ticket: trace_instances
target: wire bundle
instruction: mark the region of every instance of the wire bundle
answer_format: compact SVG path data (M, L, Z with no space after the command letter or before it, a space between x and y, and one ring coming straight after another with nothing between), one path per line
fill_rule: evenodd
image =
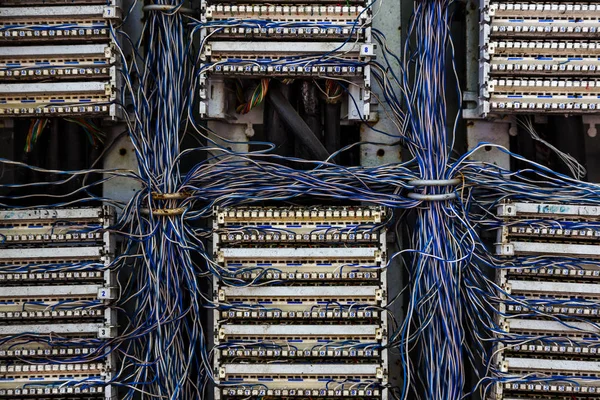
M123 308L134 311L127 314L130 322L121 334L123 369L115 381L126 388L122 399L131 399L140 393L151 398L190 399L202 398L203 383L211 374L208 358L208 350L200 320L202 300L198 275L203 271L192 259L192 254L204 251L203 245L195 237L186 220L187 209L177 194L181 189L181 175L178 164L181 135L185 130L185 117L191 102L188 92L195 90L191 83L193 62L183 14L175 11L183 4L179 1L161 0L154 3L164 7L159 10L150 9L138 47L145 47L145 57L138 55L128 64L123 56L123 75L129 92L132 96L133 118L129 122L130 136L139 165L139 178L143 183L143 188L125 208L117 227L130 241L125 253L134 256L129 259L128 270L132 271L122 297ZM128 38L125 33L113 30L112 35ZM139 76L139 84L133 84L133 75Z
M268 91L269 83L270 79L262 78L259 84L257 84L249 100L245 100L244 89L242 85L239 81L236 81L236 93L239 105L236 108L237 113L241 114L245 114L249 113L252 109L256 107L262 103Z
M26 140L24 151L28 153L33 151L33 147L43 132L45 128L49 121L48 119L35 119L31 121L29 130L27 135Z

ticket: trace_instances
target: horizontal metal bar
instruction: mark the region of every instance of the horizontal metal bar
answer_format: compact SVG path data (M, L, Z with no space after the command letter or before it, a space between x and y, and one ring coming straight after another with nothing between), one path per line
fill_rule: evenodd
M224 287L221 289L226 297L263 297L267 298L272 297L316 297L327 298L346 297L350 296L355 297L377 297L377 292L380 288L376 286L328 286L320 287L298 286L285 287L281 286L266 286L264 287Z
M106 50L109 46L105 44L84 44L82 45L54 45L32 46L10 46L0 47L0 57L8 57L12 58L21 57L44 56L50 56L59 55L61 56L72 55L85 57L86 56L99 54L104 55Z
M516 214L534 214L549 215L572 216L600 216L600 207L591 205L558 204L540 203L530 203L517 202L503 205L508 208L512 205L515 209Z
M99 285L60 285L56 286L16 286L0 287L0 298L20 298L41 297L64 296L83 296L90 295L98 297L98 291L103 287Z
M251 336L255 335L268 336L313 336L315 337L352 335L375 336L380 328L378 325L283 325L239 325L223 324L220 329L224 335L246 335Z
M508 283L510 285L511 293L534 293L547 295L550 294L562 295L581 296L596 296L600 295L600 285L596 284L569 283L536 281L514 280L509 280Z
M295 42L291 45L286 42L269 42L225 41L211 41L211 51L214 53L255 53L258 55L271 52L278 53L296 54L300 53L304 54L313 53L327 53L335 51L337 53L359 53L360 49L360 44L352 43L343 44L339 42Z
M98 246L94 246L92 247L64 247L42 248L22 248L0 249L0 260L6 261L15 260L23 260L50 259L64 260L75 259L89 259L100 258L103 254L105 248Z
M537 93L550 94L569 94L575 92L581 92L589 95L598 94L600 88L593 79L585 77L581 78L571 78L568 80L546 79L543 80L525 77L508 78L501 77L488 80L486 86L487 90L490 94L501 93L515 93L520 94L525 93L532 95Z
M105 325L101 323L78 323L76 324L47 324L25 325L0 325L0 336L16 335L24 333L45 334L49 334L53 333L58 334L93 334L97 335L100 329L105 327Z
M517 358L509 357L504 359L509 369L513 369L536 372L537 371L551 372L558 371L584 374L589 373L600 373L600 362L588 361L557 360L540 358L531 359L527 358Z
M71 82L49 83L32 83L24 84L20 83L8 84L4 84L0 85L0 95L9 95L32 94L38 93L40 94L49 95L52 93L73 93L75 94L93 92L105 93L107 82L89 82L84 81L80 82Z
M272 377L279 375L322 375L326 376L331 375L346 375L350 376L361 375L371 375L375 378L382 366L377 364L253 364L250 368L248 364L223 364L222 367L226 375L260 375Z
M500 249L500 255L536 254L549 255L563 255L575 257L578 256L596 258L600 256L600 246L593 244L588 245L580 244L558 243L550 243L509 241L509 242L503 244Z
M12 62L15 61L36 61L54 57L61 58L70 57L80 59L85 59L90 57L107 59L112 56L112 52L109 46L102 44L85 44L83 45L57 46L42 46L6 47L0 47L0 64L6 64L2 59L7 59Z
M219 250L224 259L271 259L275 260L280 258L289 259L297 258L310 259L345 259L366 258L375 259L379 251L377 248L330 248L225 248Z
M591 323L583 322L565 322L565 324L555 321L532 320L528 319L505 319L505 321L508 325L510 332L516 331L535 332L550 336L553 334L566 334L571 333L574 335L589 333L596 334L600 333L600 328Z
M600 246L596 245L567 244L563 243L545 243L523 242L510 242L514 247L515 253L537 253L550 254L579 255L600 256Z
M97 15L102 17L106 8L106 5L87 5L85 6L79 5L77 6L48 6L41 9L38 7L12 7L0 8L0 18L36 17L38 18L43 17L43 18L63 16L92 16Z
M25 221L53 220L84 219L101 219L104 214L103 209L99 207L95 208L62 209L46 209L24 210L6 210L0 211L0 222L13 222L13 221L21 223ZM46 47L44 46L31 46L34 47ZM3 49L1 46L0 51Z

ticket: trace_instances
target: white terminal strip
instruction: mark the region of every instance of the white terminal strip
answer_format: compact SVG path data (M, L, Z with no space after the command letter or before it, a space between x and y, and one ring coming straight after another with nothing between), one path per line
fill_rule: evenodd
M214 231L214 253L222 279L214 279L214 300L218 307L214 314L215 334L215 349L214 368L219 380L215 390L215 399L228 400L257 396L280 398L297 397L318 397L387 399L387 356L386 279L385 260L386 246L385 231L386 209L379 207L240 207L215 210ZM240 229L285 231L289 237L308 235L309 241L283 239L282 235L270 234L269 240L245 240L235 237L230 241L226 232L234 232ZM350 232L367 228L371 239L367 241L327 240L328 231ZM326 385L327 380L337 384ZM323 236L317 233L324 230Z

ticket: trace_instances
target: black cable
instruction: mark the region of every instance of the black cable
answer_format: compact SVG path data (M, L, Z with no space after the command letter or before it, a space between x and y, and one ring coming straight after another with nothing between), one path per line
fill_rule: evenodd
M306 146L307 150L314 156L316 160L324 160L329 157L329 153L322 143L285 97L281 91L279 84L272 82L267 95L267 100L280 116L283 121L299 141Z

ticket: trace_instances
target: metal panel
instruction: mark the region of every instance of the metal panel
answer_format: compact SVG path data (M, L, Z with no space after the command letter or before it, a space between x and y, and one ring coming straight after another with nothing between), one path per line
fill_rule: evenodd
M569 216L576 217L600 217L600 207L592 205L562 204L540 203L535 203L515 202L500 205L497 210L497 216L504 217L518 216L519 214L549 216L561 216L565 217Z
M505 320L510 333L515 330L521 331L541 333L548 336L552 336L552 334L568 334L579 335L589 333L596 335L600 333L600 326L592 323L584 322L567 322L563 323L555 321L532 320L524 319L509 319Z
M600 362L588 361L553 360L551 359L537 358L533 359L525 358L518 358L506 357L505 361L509 369L514 369L528 371L544 371L553 372L557 371L575 373L575 374L600 373Z
M224 287L221 289L226 297L261 297L265 298L280 297L306 297L329 298L360 297L377 297L378 287L374 286L318 286L314 287L308 286L260 286L256 287Z
M393 113L389 105L383 102L370 105L374 112L368 115L369 124L360 124L360 137L362 142L360 154L360 162L362 166L368 167L398 163L402 161L401 148L397 143L397 138L392 135L384 135L380 132L392 133L397 131L396 121L391 117ZM386 45L391 49L401 49L403 41L399 32L403 23L401 19L402 1L396 2L373 2L373 28L383 33L386 37ZM353 99L349 97L348 101L349 119L354 120L361 120L365 117L361 106L363 102L370 103L369 99L365 101L361 98L359 88L354 85L349 86ZM371 84L370 89L379 100L385 98L384 89L377 84ZM400 67L396 60L389 58L393 73L399 74ZM380 61L383 56L383 46L376 46L375 51L376 55Z
M247 364L223 364L223 368L226 375L263 375L273 377L280 375L346 375L350 376L357 375L368 375L377 376L381 365L373 364L298 364L294 365L278 364L253 364L250 369Z
M535 294L571 296L580 296L584 297L600 295L600 285L596 284L568 283L534 281L509 280L508 283L511 293L518 292L528 294Z
M54 83L43 83L23 84L19 83L9 84L4 84L0 85L0 95L10 95L33 94L50 95L53 93L71 93L76 94L92 92L96 93L98 92L104 94L108 83L106 82L58 82Z
M341 251L336 248L226 248L218 250L224 259L276 259L281 258L318 259L322 258L333 259L378 258L379 249L373 248L345 248Z
M14 298L45 297L70 296L87 296L92 295L97 296L100 289L103 287L99 285L65 285L53 286L48 286L24 286L20 287L16 286L6 287L0 287L0 296L5 298L10 297Z
M579 256L596 258L600 256L600 246L596 245L567 244L565 243L544 243L524 242L510 241L508 245L512 246L513 254L532 254L555 255ZM506 254L502 253L502 255L513 255L511 254ZM507 246L504 244L503 248Z
M100 54L104 55L106 51L110 47L105 44L83 44L81 45L55 45L33 46L12 46L0 47L0 57L9 57L12 59L19 57L47 56L62 55L75 55L84 57L90 55ZM70 209L65 209L66 211Z
M516 121L502 120L493 122L481 120L471 120L467 125L467 142L469 150L476 148L482 143L490 143L495 144L507 149L510 149L510 134L514 131L516 134ZM485 146L473 154L472 159L498 166L510 171L510 155L505 152L500 148L493 146ZM464 110L465 113L470 110Z
M0 18L33 17L33 18L67 16L91 16L98 15L102 17L107 6L102 5L95 5L90 6L47 6L43 7L43 11L38 7L16 7L0 8Z
M340 325L239 325L223 324L220 329L224 335L270 336L310 336L315 337L338 336L370 336L375 337L380 326L374 325Z
M11 260L21 260L26 259L30 260L41 259L63 259L67 260L76 259L99 259L104 253L103 247L93 246L95 247L86 247L42 248L20 248L0 249L0 260L10 261Z
M105 328L105 324L95 323L79 323L75 324L47 324L25 325L0 325L0 336L17 335L24 333L47 334L83 334L87 335L90 334L97 335L100 329Z
M102 208L76 208L72 209L44 209L22 210L8 210L0 211L0 223L3 220L9 220L22 223L26 221L51 220L80 219L99 219L103 218L104 212Z

